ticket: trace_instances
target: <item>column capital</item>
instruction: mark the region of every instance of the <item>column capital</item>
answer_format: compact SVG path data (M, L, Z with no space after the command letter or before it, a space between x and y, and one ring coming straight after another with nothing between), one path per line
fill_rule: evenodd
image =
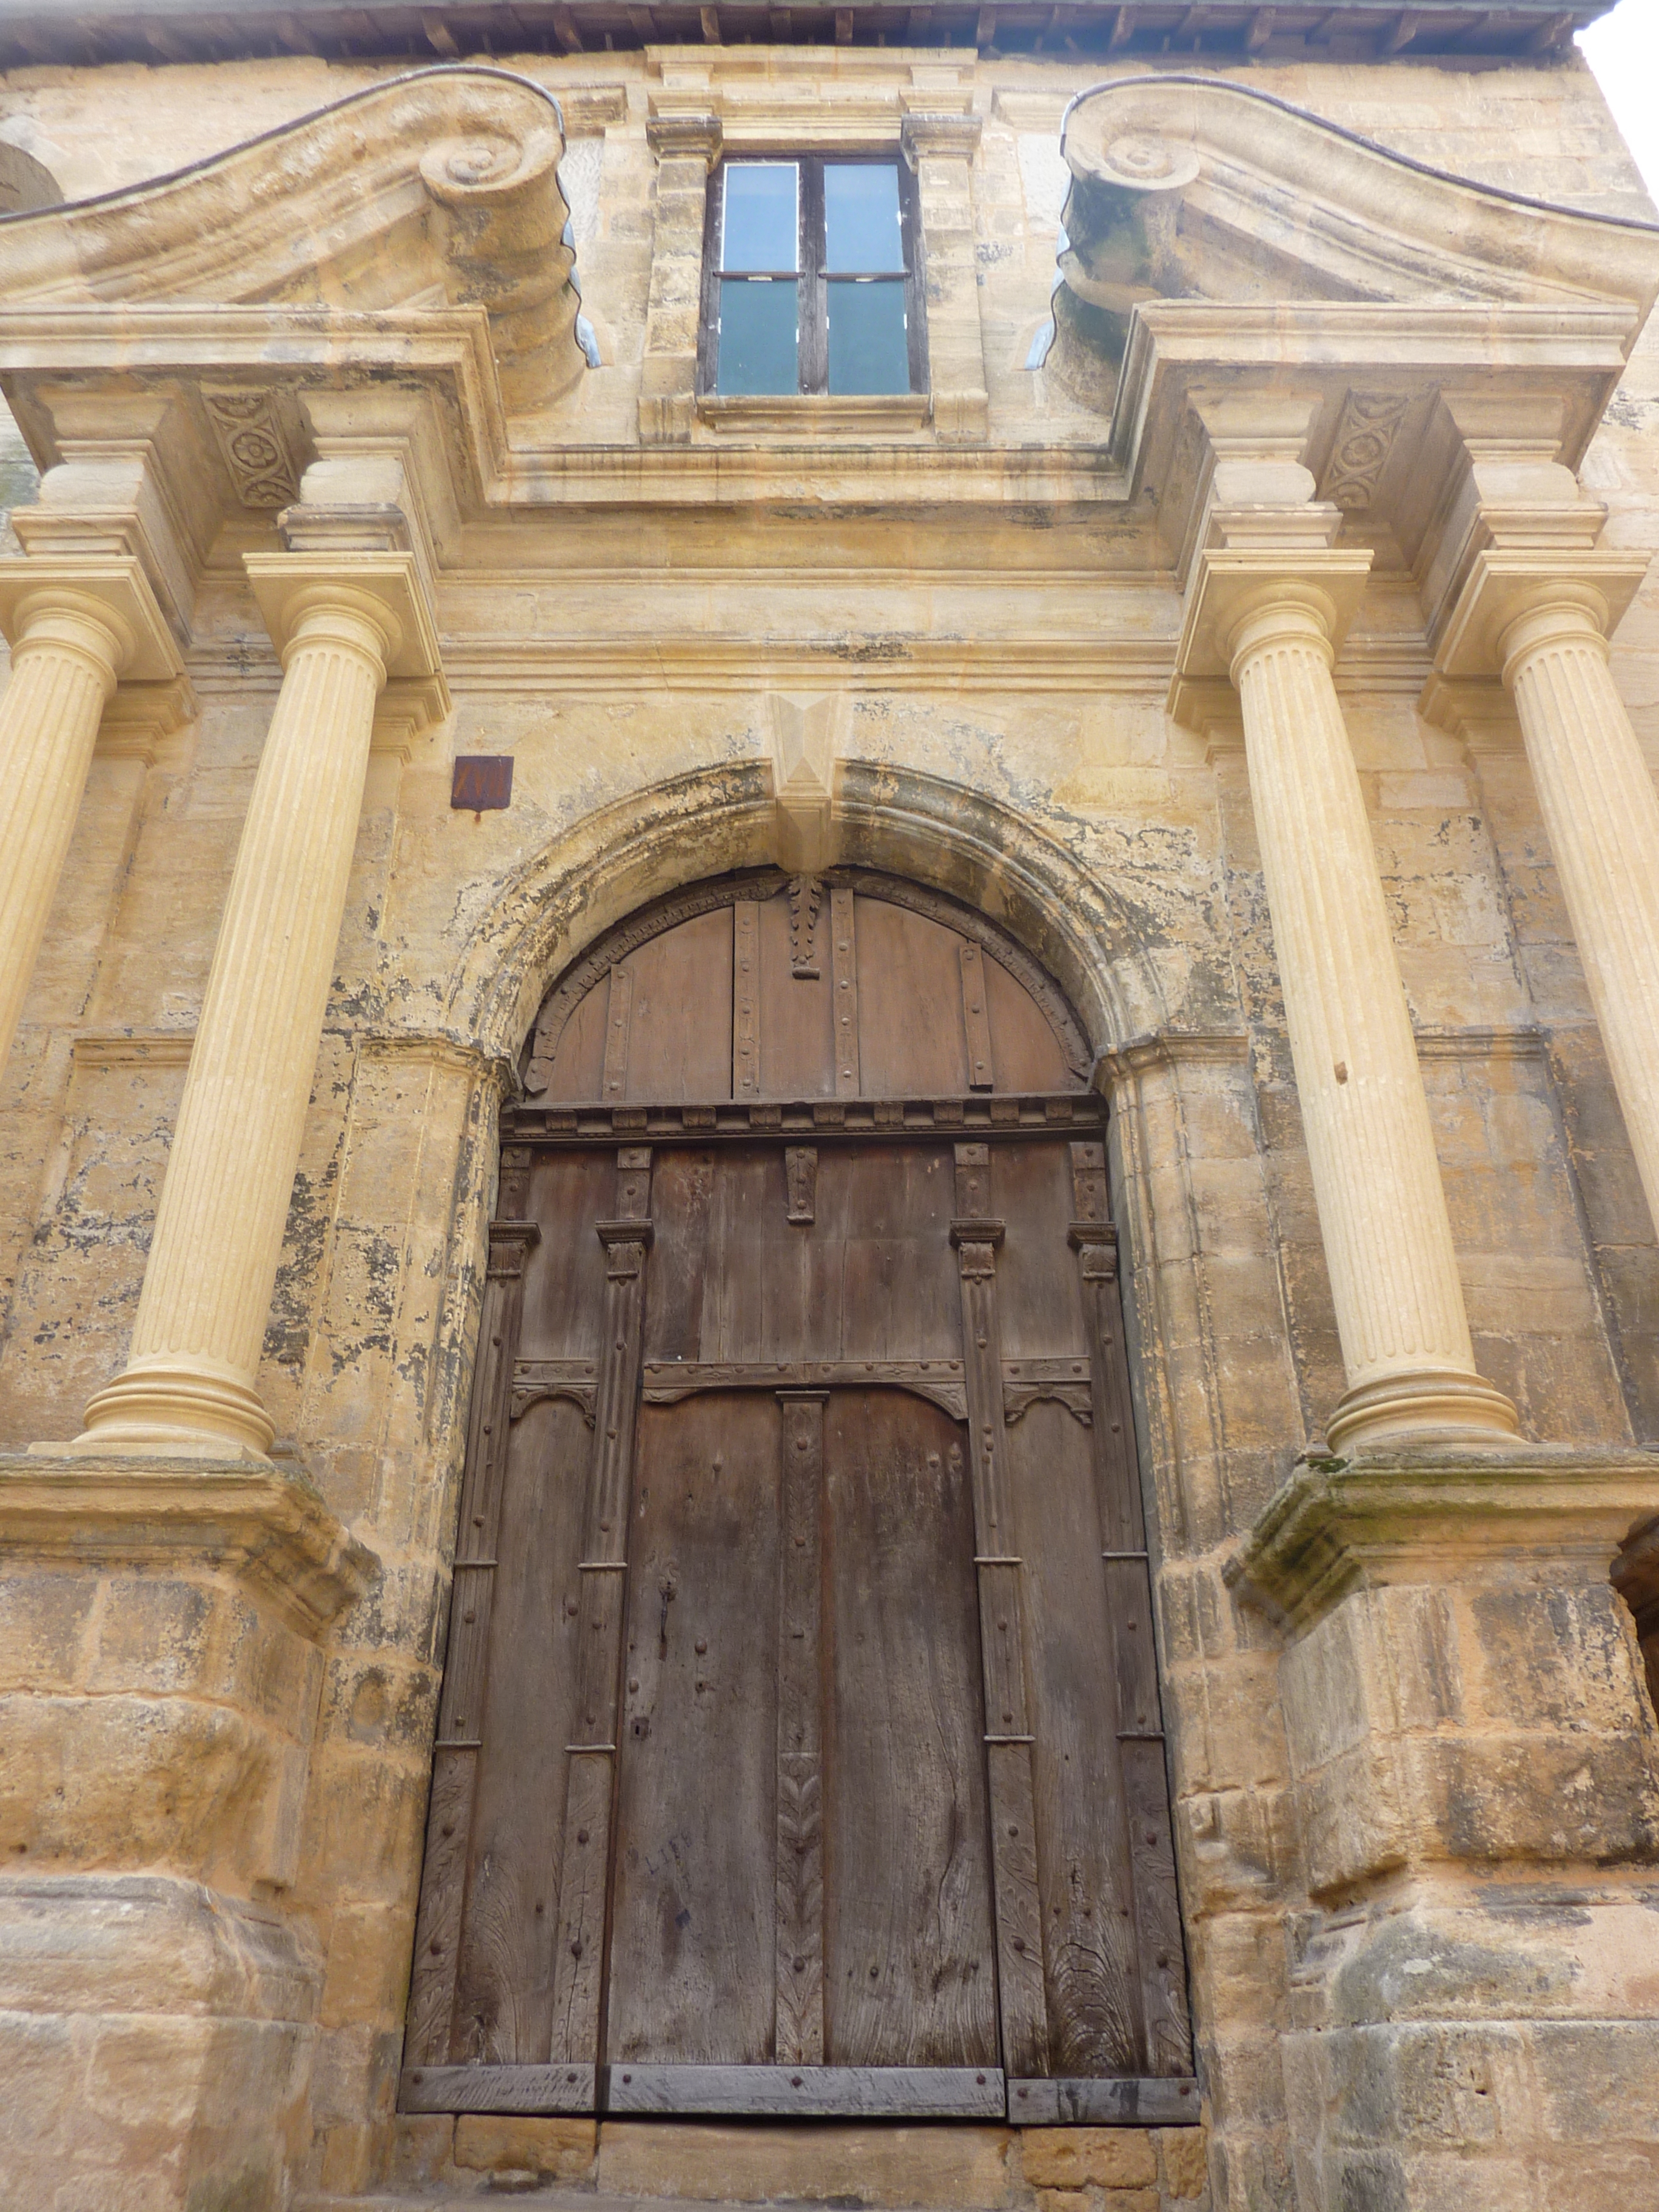
M1340 645L1360 604L1373 556L1369 548L1212 548L1198 555L1166 704L1176 720L1195 728L1215 720L1218 684L1230 680L1235 631L1252 612L1270 608L1277 597L1289 605L1299 601L1316 620L1333 653Z
M663 111L653 99L647 126L647 144L660 162L670 160L700 161L706 170L712 170L723 152L723 125L720 115L703 110L687 112Z
M278 653L284 652L305 612L335 597L343 611L356 604L380 619L386 636L386 692L398 703L400 722L410 725L399 742L407 743L445 718L451 705L433 615L411 552L338 552L246 554L243 562L253 592Z
M40 554L0 560L0 627L15 650L26 641L33 624L54 616L88 616L103 625L116 641L112 671L115 678L143 683L171 684L185 673L178 647L139 562L133 556L92 556L76 558Z
M1650 567L1651 556L1646 552L1540 547L1523 550L1483 550L1476 557L1441 635L1434 661L1437 675L1455 680L1501 674L1506 655L1504 636L1522 617L1554 611L1578 616L1578 625L1609 637L1629 607Z
M913 167L921 157L952 158L965 161L971 161L983 133L981 118L969 112L906 112L901 124L901 148Z

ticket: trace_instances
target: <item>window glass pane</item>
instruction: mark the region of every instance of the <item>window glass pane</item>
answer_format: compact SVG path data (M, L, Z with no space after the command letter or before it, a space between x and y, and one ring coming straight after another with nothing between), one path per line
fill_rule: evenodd
M910 390L903 280L867 282L833 281L825 287L828 299L828 391L835 395L904 393Z
M884 164L824 164L824 187L827 255L824 266L830 270L868 273L904 270L897 169Z
M722 278L720 286L720 325L715 389L720 394L777 395L796 393L799 388L798 348L798 285L793 283Z
M757 270L778 272L797 270L797 168L794 163L727 163L724 172L723 270Z

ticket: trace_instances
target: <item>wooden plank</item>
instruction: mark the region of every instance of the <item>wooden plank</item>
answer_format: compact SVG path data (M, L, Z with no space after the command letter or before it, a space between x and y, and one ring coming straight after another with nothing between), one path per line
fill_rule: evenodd
M633 971L624 963L611 969L602 1079L604 1101L619 1103L628 1097L628 1077L633 995Z
M586 2113L595 2111L595 2069L593 2066L512 2065L404 2067L399 2079L398 2109L404 2112Z
M649 1217L651 1154L646 1148L622 1147L617 1154L617 1214L594 1225L606 1255L606 1280L597 1413L585 1516L580 1583L576 1686L564 1811L559 1920L555 1953L549 2057L555 2063L592 2063L598 2051L625 1575L623 1566L636 1422L645 1257L653 1234Z
M832 1038L832 1001L836 996L828 938L832 925L828 891L818 884L816 900L799 878L788 889L759 907L759 959L763 1004L761 1033L761 1097L778 1100L832 1099L837 1095Z
M859 993L859 972L854 892L844 889L832 889L830 896L831 999L836 1097L857 1098L861 1090L861 1036Z
M634 989L627 1096L629 1101L703 1103L730 1098L732 1077L732 909L717 908L690 917L641 945L627 958Z
M642 1395L645 1404L672 1404L700 1393L734 1389L775 1391L782 1388L817 1390L887 1387L909 1391L937 1405L957 1421L967 1418L966 1393L959 1360L925 1359L907 1361L817 1361L813 1360L734 1362L668 1361L647 1363L642 1371Z
M863 1004L863 1063L866 1080L872 1095L908 1097L946 1095L968 1088L969 1057L964 1032L961 933L933 916L872 896L860 896L857 909Z
M738 2067L656 2064L629 2066L612 2064L601 2074L600 2109L607 2115L633 2112L818 2117L871 2117L1001 2119L1006 2111L1005 2075L994 2066L969 2069Z
M836 2065L981 2067L997 2059L989 1820L976 1638L973 1504L961 1427L936 1409L888 1390L836 1394L825 1414L827 1732L826 2055Z
M984 957L978 945L963 941L959 947L963 1023L967 1045L967 1079L969 1091L989 1091L996 1087Z
M780 1410L774 1397L700 1396L676 1407L644 1409L634 1510L605 2047L613 2062L766 2063L773 2057L775 1971L775 1906Z
M777 1652L777 1759L775 1837L775 2059L780 2065L822 2065L824 2058L823 1922L823 1786L821 1711L822 1520L826 1391L779 1391L782 1414L781 1478L782 1522L779 1548L780 1598Z
M1107 1610L1115 1681L1120 1765L1131 1863L1143 2064L1149 2074L1184 2075L1192 2064L1192 2044L1152 1622L1151 1580L1133 1428L1115 1236L1110 1224L1103 1146L1077 1141L1069 1146L1074 1215L1068 1238L1076 1252L1090 1348L1095 1410L1093 1449Z
M1003 1369L995 1280L997 1249L1006 1235L1003 1223L992 1213L993 1188L989 1149L983 1143L963 1143L954 1147L956 1217L949 1232L958 1255L963 1357L967 1390L989 1783L1002 2051L1006 2064L1025 2075L1048 2071L1049 2041L1037 1869L1031 1732L1024 1657L1020 1565L1007 1488Z
M748 1107L670 1102L629 1108L527 1101L504 1109L503 1129L518 1144L538 1150L588 1149L635 1134L658 1142L725 1146L749 1145L757 1137L808 1135L819 1145L860 1148L875 1140L927 1143L966 1132L993 1143L1099 1130L1107 1118L1103 1101L1083 1094L1051 1092L966 1096L958 1091L949 1094L866 1095L844 1101L781 1100Z
M732 909L732 1040L731 1095L735 1101L754 1100L760 1096L761 985L758 907L752 902L738 902Z
M480 1355L474 1378L444 1681L440 1698L434 1766L409 2009L408 2046L412 2056L436 2061L450 2057L465 1904L465 1890L489 1656L491 1603L508 1441L512 1375L522 1310L524 1267L541 1234L534 1221L503 1218L491 1224L483 1306ZM523 1170L515 1164L510 1176L521 1192Z
M1006 2114L1016 2125L1077 2124L1140 2126L1197 2125L1200 2118L1200 2101L1196 2080L1189 2077L1158 2077L1008 2079Z

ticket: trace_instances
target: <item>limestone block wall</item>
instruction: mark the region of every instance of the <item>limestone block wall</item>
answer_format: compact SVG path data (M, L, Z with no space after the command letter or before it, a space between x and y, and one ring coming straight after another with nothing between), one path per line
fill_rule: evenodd
M1520 1839L1534 1745L1504 1708L1507 1666L1551 1711L1550 1759L1581 1721L1622 1772L1571 1832L1527 1834L1536 1857L1573 1869L1604 1850L1650 1855L1653 1717L1621 1704L1614 1662L1631 1630L1611 1599L1541 1617L1515 1595L1390 1601L1303 1649L1283 1702L1280 1629L1226 1588L1220 1570L1343 1388L1242 752L1174 725L1161 703L1181 613L1173 584L1120 566L1111 513L1009 505L994 520L536 511L471 527L437 589L453 718L409 752L374 757L259 1384L279 1439L380 1565L319 1655L210 1578L9 1583L4 1686L40 1714L75 1705L76 1778L60 1799L30 1750L32 1721L0 1728L0 1853L54 1892L88 1982L82 2019L63 1969L8 1996L54 2066L113 1982L97 1874L109 1824L91 1800L109 1743L150 1745L119 1849L152 1955L177 1957L167 2021L220 1974L274 2070L297 2174L314 2187L359 2188L400 2156L391 2126L502 1066L478 1040L505 990L520 1030L562 961L636 902L691 878L771 858L771 694L835 696L840 751L869 797L844 849L1006 908L1024 839L1072 870L1054 944L1095 933L1121 1006L1113 1146L1153 1515L1183 1885L1220 2208L1325 2202L1295 2159L1340 2095L1322 2076L1331 1990L1371 1926L1348 1893L1396 1865L1321 1810L1332 1769L1367 1757L1382 1652L1413 1655L1402 1820L1430 1860L1455 1856L1429 1746L1450 1711L1501 1748L1504 1774L1459 1785ZM1387 546L1335 675L1367 801L1427 1085L1477 1358L1538 1440L1583 1446L1659 1441L1659 1261L1517 738L1470 749L1417 714L1427 663L1414 597ZM252 515L214 549L188 659L200 716L168 739L100 746L0 1101L0 1450L75 1434L85 1401L122 1367L186 1058L278 672L239 556L275 541ZM1611 211L1648 211L1597 94L1577 64L1468 71L1397 61L1381 70L1253 68L1249 81L1407 152L1508 188ZM1047 312L1060 204L1059 116L1091 73L1062 62L975 66L975 240L992 442L1090 441L1101 423L1024 364ZM299 59L196 67L13 71L0 100L70 193L90 193L198 158L388 72ZM652 237L651 62L631 54L506 62L571 99L566 173L585 297L607 365L584 380L559 434L598 446L635 442ZM1475 2127L1482 2069L1510 2067L1539 2132L1526 2155L1569 2174L1578 2116L1562 2082L1577 2002L1564 1995L1548 2029L1452 2049L1443 1985L1423 1981L1423 2033L1385 2060L1427 2070L1458 2128ZM1659 332L1646 337L1591 451L1584 481L1613 507L1610 543L1659 548ZM1649 582L1615 643L1617 680L1659 769L1659 583ZM448 805L455 753L512 752L514 805L477 818ZM1125 2187L1201 2202L1187 2154L1150 2143ZM1109 2182L1059 2148L1025 2176L1060 2212ZM1591 1947L1609 1989L1626 1898L1608 1894ZM1586 1972L1577 1937L1549 1934L1561 1990ZM1632 2173L1659 2141L1651 2114L1632 2104Z

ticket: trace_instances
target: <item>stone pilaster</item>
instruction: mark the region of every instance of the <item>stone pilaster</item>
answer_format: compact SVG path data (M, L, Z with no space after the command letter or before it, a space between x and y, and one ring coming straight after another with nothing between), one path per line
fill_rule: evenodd
M283 659L284 678L244 827L169 1160L126 1370L90 1404L80 1449L263 1455L273 1433L254 1384L280 1250L346 891L378 697L392 672L410 680L437 674L437 643L410 553L335 553L246 556L248 574Z
M647 137L658 162L653 223L653 246L639 407L640 439L646 444L689 443L696 401L708 174L720 156L723 137L720 118L709 113L653 112Z
M43 556L0 563L0 624L12 644L12 674L0 702L0 1064L9 1052L82 799L101 718L122 677L133 677L173 693L167 681L183 675L178 652L137 560L127 556L65 559Z
M1449 678L1498 672L1513 698L1542 816L1650 1212L1659 1226L1659 795L1608 665L1607 639L1646 573L1646 555L1490 550L1480 553L1442 637L1436 665Z
M1216 660L1225 665L1241 701L1249 780L1299 1097L1348 1388L1328 1425L1333 1449L1395 1434L1513 1436L1514 1407L1476 1373L1432 1131L1362 792L1331 674L1335 646L1364 586L1370 555L1328 549L1263 550L1214 550L1200 555L1183 635L1178 681L1203 681Z
M981 121L973 114L911 112L902 125L902 149L916 173L920 205L929 370L934 428L946 443L984 442L988 435L988 410L975 229L972 166L981 133Z

